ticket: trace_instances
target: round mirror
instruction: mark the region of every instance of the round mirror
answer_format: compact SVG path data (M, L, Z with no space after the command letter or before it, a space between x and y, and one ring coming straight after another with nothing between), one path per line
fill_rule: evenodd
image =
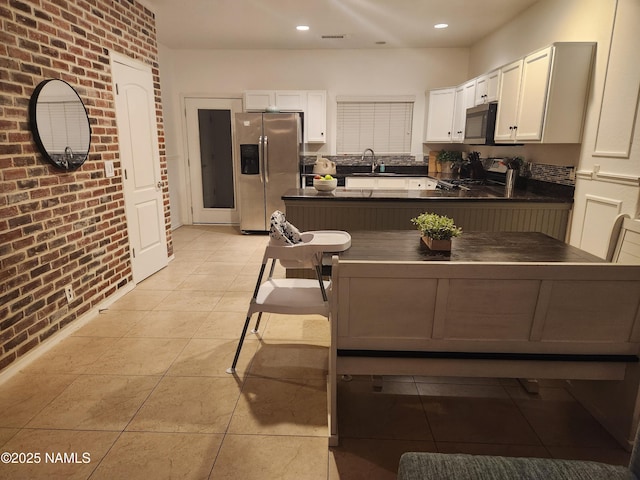
M87 160L90 144L91 130L87 113L83 103L76 91L65 81L54 79L42 81L35 89L31 97L29 107L30 126L37 146L46 159L59 168L66 170L73 170L78 168Z

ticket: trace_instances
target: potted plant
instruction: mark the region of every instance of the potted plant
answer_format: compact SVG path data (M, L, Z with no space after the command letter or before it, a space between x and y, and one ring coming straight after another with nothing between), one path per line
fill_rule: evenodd
M410 220L422 234L422 240L430 250L451 251L451 238L458 236L462 233L462 229L456 226L453 220L446 216L425 212Z
M501 163L507 167L506 178L506 184L507 192L511 192L514 188L521 168L524 163L522 157L517 156L503 159Z
M523 158L519 156L515 156L515 157L504 158L501 163L507 167L507 169L511 169L519 171L521 167L522 167L524 163Z
M462 152L458 151L451 151L443 150L438 153L436 158L437 162L441 165L441 173L450 173L452 169L459 168L463 161Z

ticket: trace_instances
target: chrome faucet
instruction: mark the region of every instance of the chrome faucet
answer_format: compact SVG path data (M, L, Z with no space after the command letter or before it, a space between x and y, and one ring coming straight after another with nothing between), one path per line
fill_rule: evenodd
M377 164L374 151L370 148L368 148L364 150L362 157L361 159L363 163L367 152L371 152L372 161L371 166L371 173L375 173L375 169L377 166Z
M64 155L67 160L68 161L72 162L74 157L74 155L73 151L70 146L67 146L64 151Z

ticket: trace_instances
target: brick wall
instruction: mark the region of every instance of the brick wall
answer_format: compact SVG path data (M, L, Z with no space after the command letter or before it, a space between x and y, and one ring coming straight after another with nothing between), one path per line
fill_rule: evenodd
M167 176L154 13L133 0L0 0L0 371L117 291L132 280L125 214L110 67L109 51L116 51L150 65L154 76L162 181L167 186ZM47 163L37 151L28 126L28 102L34 89L43 79L60 78L75 87L88 110L92 131L89 159L75 172L62 172ZM165 218L168 246L168 255L172 255L168 193L165 186ZM114 160L116 167L116 177L105 178L104 160ZM68 304L64 294L65 285L72 285L76 298Z

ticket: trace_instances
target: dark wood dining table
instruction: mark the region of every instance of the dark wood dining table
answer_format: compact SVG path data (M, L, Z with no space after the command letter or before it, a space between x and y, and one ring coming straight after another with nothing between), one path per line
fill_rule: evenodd
M391 231L351 231L351 248L339 254L340 260L419 261L445 261L514 262L565 262L588 263L606 262L606 260L539 232L463 232L461 236L452 239L452 247L450 252L430 251L422 241L418 231L404 230L395 230Z

